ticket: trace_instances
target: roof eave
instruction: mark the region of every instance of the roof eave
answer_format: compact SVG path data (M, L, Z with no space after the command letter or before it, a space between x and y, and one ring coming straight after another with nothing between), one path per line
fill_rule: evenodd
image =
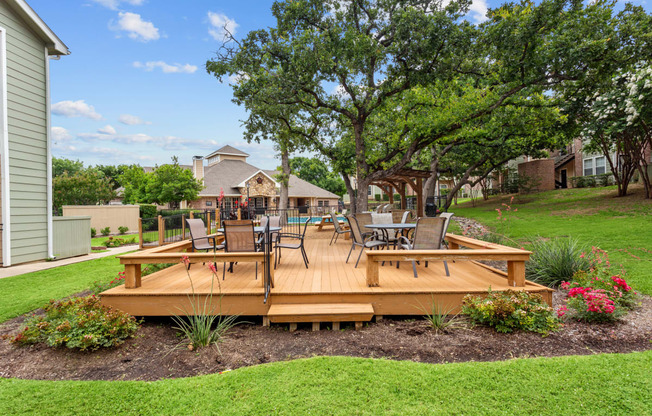
M23 0L7 0L8 5L27 23L29 27L37 33L46 43L47 49L50 56L70 55L69 49L30 6Z

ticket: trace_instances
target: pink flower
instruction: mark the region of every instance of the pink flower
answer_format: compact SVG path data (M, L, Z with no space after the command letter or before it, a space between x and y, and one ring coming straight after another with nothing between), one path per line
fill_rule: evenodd
M570 286L570 282L564 281L561 284L561 288L564 290L569 290Z
M558 318L562 318L566 313L568 310L567 306L565 305L563 305L559 307L556 312L558 317Z
M185 256L182 256L181 261L187 268L190 264L190 262L189 257L184 255Z
M209 268L213 274L217 273L217 269L216 268L215 263L209 263Z

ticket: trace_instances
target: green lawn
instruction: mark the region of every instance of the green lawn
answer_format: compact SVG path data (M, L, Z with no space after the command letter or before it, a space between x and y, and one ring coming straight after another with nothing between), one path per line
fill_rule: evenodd
M101 258L31 273L0 279L0 322L2 322L41 307L51 299L58 299L90 288L93 282L98 281L108 282L117 276L124 268L114 256Z
M512 207L518 210L512 214L509 236L521 242L525 242L537 236L550 237L573 236L590 245L594 245L608 251L612 263L623 265L633 286L643 293L652 295L652 201L640 198L641 187L633 189L637 194L621 198L615 197L615 187L558 190L529 195L516 195ZM469 203L453 206L449 209L457 215L475 219L495 230L500 231L496 208L504 209L503 203L509 203L511 196L502 196L479 202L475 208Z
M649 415L652 411L652 352L621 355L604 355L512 360L504 362L435 365L409 362L337 357L324 357L275 363L239 369L228 373L153 382L122 381L106 382L0 380L0 414L70 414L97 415L104 414L157 415L270 414L293 415L381 415L467 414L478 415L524 414L545 415Z

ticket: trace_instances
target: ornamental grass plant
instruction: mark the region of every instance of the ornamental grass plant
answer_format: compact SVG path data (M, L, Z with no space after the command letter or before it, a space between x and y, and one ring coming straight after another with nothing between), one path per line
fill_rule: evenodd
M539 237L531 243L530 249L533 253L526 265L526 278L537 283L553 288L557 287L564 281L568 281L577 273L582 270L586 271L590 269L591 265L590 259L586 256L582 254L588 251L588 247L584 246L576 238L554 238L547 241Z
M221 301L222 297L220 281L217 277L217 270L214 262L209 263L209 267L212 273L211 282L210 293L202 300L200 296L196 294L193 282L189 271L190 261L187 256L183 256L181 260L186 269L187 275L191 285L191 294L188 296L190 307L189 309L182 308L182 315L175 314L172 318L176 325L174 328L178 330L184 338L183 344L187 343L188 349L193 350L212 345L219 349L219 343L227 332L237 324L238 315L223 315L221 312ZM220 294L216 307L214 308L213 300L214 286L216 280L218 283L218 291ZM214 309L217 309L218 313L213 313Z

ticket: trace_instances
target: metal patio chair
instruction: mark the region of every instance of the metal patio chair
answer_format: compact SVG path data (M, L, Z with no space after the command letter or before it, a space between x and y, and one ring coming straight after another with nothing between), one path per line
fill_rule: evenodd
M206 232L206 227L202 219L185 219L190 233L190 238L193 251L215 251L224 249L224 244L217 244L217 236L208 236ZM188 264L187 269L190 269L191 264Z
M339 219L338 219L336 214L332 212L331 215L330 213L334 226L334 231L333 235L329 244L330 246L333 242L333 239L335 239L335 244L340 234L350 234L350 229L346 230L341 227L339 223Z
M442 237L442 244L446 245L448 248L448 244L445 240L446 233L449 226L451 220L454 215L453 213L448 212L444 212L438 216L445 219L444 229L444 233Z
M358 256L355 266L356 269L365 248L378 249L382 246L387 246L387 241L377 239L377 235L375 233L369 234L365 236L361 231L359 221L353 216L350 215L346 217L349 222L352 238L352 245L346 260L347 264L353 249L357 246L361 247L360 253Z
M422 217L417 220L416 226L412 240L405 237L400 237L399 242L399 248L409 250L441 250L443 246L443 238L446 233L446 227L447 223L446 218L438 217ZM414 276L417 279L416 261L412 260L412 264ZM447 277L450 276L447 261L443 261ZM425 267L428 267L428 261L425 261ZM397 269L401 263L397 261Z
M260 221L260 226L264 227L268 224L267 223L269 217L269 223L270 227L281 227L281 216L263 216ZM277 242L279 234L278 231L274 231L270 233L271 235L271 240L274 245ZM263 237L262 241L264 241L264 234Z
M275 263L274 267L276 268L277 263L280 263L281 251L283 248L288 249L296 249L300 250L304 261L305 267L308 268L309 260L304 248L305 234L307 229L308 223L312 220L309 216L303 224L304 226L303 232L301 234L301 224L299 224L299 233L279 233L277 241L275 248ZM282 243L283 238L287 238L294 239L298 242L295 243Z
M225 242L225 252L254 252L259 251L259 242L256 240L254 230L254 225L252 220L225 220L223 222ZM234 263L230 261L229 272L233 273L233 269ZM223 272L223 280L225 279L226 267L226 263L224 263ZM258 263L256 261L256 278L257 280Z

